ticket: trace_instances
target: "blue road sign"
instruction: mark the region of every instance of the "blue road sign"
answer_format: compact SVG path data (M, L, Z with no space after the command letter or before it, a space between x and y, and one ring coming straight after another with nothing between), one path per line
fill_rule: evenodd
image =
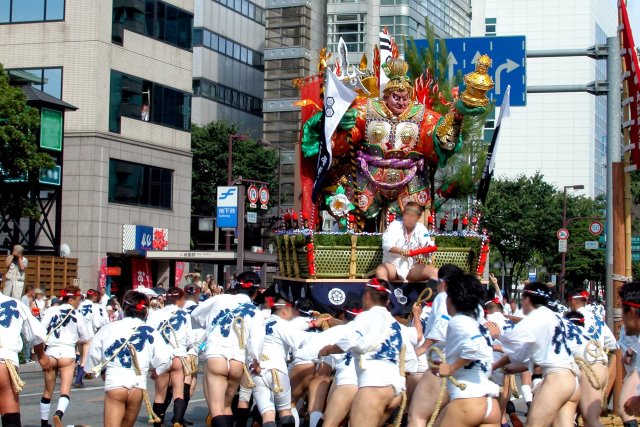
M511 85L510 106L526 106L526 36L492 36L488 37L454 38L442 39L446 44L448 55L448 77L451 78L459 69L464 74L474 71L477 60L481 55L486 54L492 58L492 66L488 73L493 77L495 88L488 93L488 97L498 105L501 104L507 85ZM419 51L427 47L429 42L425 39L416 39L415 43ZM440 51L440 42L435 49Z
M219 186L217 189L217 204L216 227L221 228L234 228L238 226L238 187L234 186Z

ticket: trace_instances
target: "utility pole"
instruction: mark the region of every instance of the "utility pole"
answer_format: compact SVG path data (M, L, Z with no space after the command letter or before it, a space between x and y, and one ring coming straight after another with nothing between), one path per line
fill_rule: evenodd
M621 319L620 305L618 300L614 306L614 301L617 297L617 289L623 284L619 281L613 282L613 274L625 275L624 234L624 187L623 166L621 162L621 76L622 72L619 41L618 37L608 37L607 42L608 51L607 64L607 77L609 89L607 93L607 174L606 215L607 220L606 237L606 288L607 322L614 331L614 320L618 323Z

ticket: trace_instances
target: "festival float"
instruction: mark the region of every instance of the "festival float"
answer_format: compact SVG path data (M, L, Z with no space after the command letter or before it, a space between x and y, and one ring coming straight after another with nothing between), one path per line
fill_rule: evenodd
M450 92L447 113L439 114L433 108L434 101L445 99L432 75L427 70L414 82L407 76L408 64L400 58L393 39L385 33L381 33L381 44L375 47L372 69L368 69L366 56L356 65L349 64L346 44L341 38L333 68L330 64L332 54L323 49L320 53L319 74L294 82L300 91L300 101L296 102L302 109L300 156L300 174L302 193L301 210L282 213L282 226L276 236L279 274L274 281L275 291L292 300L310 298L319 312L334 314L359 304L364 286L382 260L382 235L387 225L401 214L404 204L414 202L425 208L423 221L437 247L418 248L411 253L420 262L440 266L447 263L456 264L468 272L483 276L489 253L489 237L481 225L481 212L473 207L453 219L449 228L448 213L439 213L438 209L454 189L451 183L436 184L436 175L462 147L461 127L464 117L482 115L489 103L486 93L494 86L488 72L492 60L485 54L478 59L475 71L464 76L465 89L459 94L457 87ZM392 283L392 313L408 315L414 302L425 295L425 289L435 283L398 283ZM324 210L336 221L331 230L322 229L321 214Z

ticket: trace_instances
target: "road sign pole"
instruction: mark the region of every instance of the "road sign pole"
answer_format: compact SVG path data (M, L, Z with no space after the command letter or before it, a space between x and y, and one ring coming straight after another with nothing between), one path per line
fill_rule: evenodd
M607 42L608 47L607 70L608 87L612 89L608 92L607 99L607 177L606 210L607 225L606 230L606 289L607 323L613 329L614 318L620 318L621 313L614 313L614 303L615 293L613 277L614 269L614 241L617 236L614 229L614 185L613 181L614 175L614 163L620 163L621 157L621 95L620 91L621 83L621 63L619 41L617 37L608 37ZM617 191L623 191L620 187ZM618 312L619 307L615 307Z
M244 246L245 224L245 187L241 185L238 192L239 193L238 202L238 225L237 248L236 253L237 251L236 276L244 271Z

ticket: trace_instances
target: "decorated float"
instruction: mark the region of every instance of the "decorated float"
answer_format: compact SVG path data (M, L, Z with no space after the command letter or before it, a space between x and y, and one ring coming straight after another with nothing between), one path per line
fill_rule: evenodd
M488 71L492 61L485 55L478 58L475 71L464 77L465 89L459 94L457 87L448 94L441 93L435 78L427 71L413 81L407 76L408 64L400 58L393 39L387 33L381 33L381 44L374 48L373 68L368 70L365 56L358 65L349 65L346 44L340 39L334 65L330 66L332 55L325 48L320 53L320 74L294 82L301 92L298 104L302 109L300 156L300 172L302 191L301 211L282 213L282 227L277 233L278 275L275 280L275 290L292 300L307 298L313 301L318 311L336 314L345 309L358 307L364 286L382 260L382 234L389 223L399 218L406 203L413 202L425 208L423 220L438 248L436 252L419 248L410 253L419 261L439 266L448 263L456 264L468 272L483 276L489 253L489 237L481 225L481 213L472 206L449 220L449 213L439 213L438 209L454 190L451 183L436 183L436 175L463 146L461 131L464 118L483 114L489 102L485 93L494 86ZM413 304L433 283L406 283L392 283L392 311L396 314L408 314ZM434 102L443 100L448 107L444 115L434 111ZM323 229L327 214L333 219L331 229Z

